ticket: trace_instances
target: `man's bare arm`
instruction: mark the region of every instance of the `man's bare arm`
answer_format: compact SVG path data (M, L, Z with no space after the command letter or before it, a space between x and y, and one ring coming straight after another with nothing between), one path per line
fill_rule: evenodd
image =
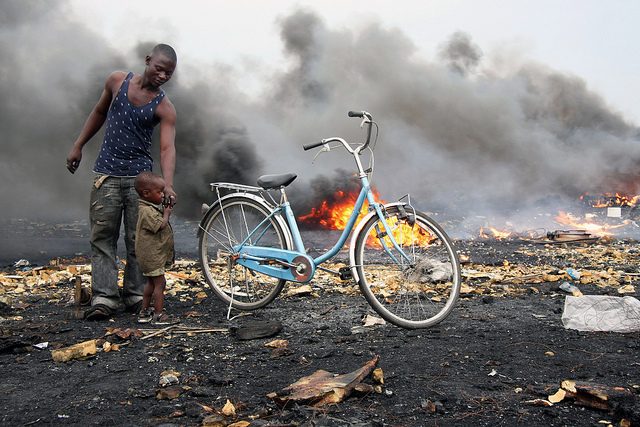
M169 199L173 197L171 204L177 203L177 195L173 189L174 182L175 162L176 158L175 139L176 132L175 127L177 117L175 109L172 103L166 97L159 106L156 112L160 118L160 162L163 178L166 184L164 191L165 197Z
M101 128L105 123L109 108L112 101L114 92L113 87L118 88L122 82L124 73L120 72L114 72L108 78L104 89L98 102L91 112L71 150L67 158L67 168L72 174L77 170L82 158L82 150L84 146Z

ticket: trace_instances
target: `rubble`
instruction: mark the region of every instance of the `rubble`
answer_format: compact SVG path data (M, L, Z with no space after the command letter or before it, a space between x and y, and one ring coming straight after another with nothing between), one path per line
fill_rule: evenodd
M466 425L525 423L533 427L552 425L557 418L594 425L602 420L614 425L635 425L640 417L633 405L639 397L638 333L593 332L564 329L561 318L565 301L572 296L560 288L565 281L587 295L638 297L640 246L635 240L601 239L593 242L540 244L532 241L457 241L457 249L464 258L462 293L453 314L432 329L409 331L379 321L354 284L324 272L308 284L312 292L286 293L300 286L288 284L283 294L265 308L226 319L227 305L207 295L195 258L184 257L169 271L165 306L182 319L182 324L156 329L140 329L135 317L119 309L112 321L89 323L66 315L76 310L76 281L79 276L84 289L90 288L90 264L83 258L18 268L12 265L0 271L0 356L6 371L0 389L6 403L0 419L6 425L59 422L58 415L65 415L65 422L81 425L126 418L130 424L153 425L172 423L188 426L217 425L310 425L310 419L318 425ZM288 392L276 393L284 402L266 397L322 370L327 383L336 381L338 393L326 400L319 386L308 400L291 399ZM563 388L564 397L560 398L557 378L570 378L579 385L595 379L609 398L606 411L586 404ZM54 363L52 353L95 339L96 352L87 358ZM243 327L273 321L281 323L271 334L240 340L237 334ZM350 382L377 355L377 367L361 381ZM620 387L632 394L618 396L608 388Z
M557 230L552 232L548 232L546 236L533 240L537 243L544 244L571 244L580 243L582 244L595 242L599 240L600 236L594 236L584 230Z
M620 406L628 406L631 410L639 403L634 393L630 390L624 387L608 386L591 382L566 380L561 383L561 386L556 393L548 398L548 401L554 404L559 403L566 399L572 399L575 403L586 406L605 411L621 410Z
M96 345L96 340L90 340L71 346L56 350L51 351L54 362L65 362L74 359L83 360L96 354L97 350Z
M370 386L368 387L361 382L373 372L380 358L376 355L373 359L368 362L361 368L348 374L338 375L322 370L318 370L311 375L303 378L286 387L280 392L267 394L267 396L281 405L286 405L295 402L306 404L317 407L338 403L345 399L356 390L364 394L370 393L374 389ZM377 378L381 378L378 373Z

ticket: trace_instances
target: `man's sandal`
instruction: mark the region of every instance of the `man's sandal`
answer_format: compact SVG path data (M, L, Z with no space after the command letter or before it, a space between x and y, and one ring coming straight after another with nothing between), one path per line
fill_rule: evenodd
M137 302L131 305L126 307L126 311L127 311L134 314L139 314L142 308L142 300L138 300Z
M95 304L90 308L86 311L84 316L85 320L92 320L90 321L99 320L105 320L110 318L113 314L114 310L107 306L103 304Z

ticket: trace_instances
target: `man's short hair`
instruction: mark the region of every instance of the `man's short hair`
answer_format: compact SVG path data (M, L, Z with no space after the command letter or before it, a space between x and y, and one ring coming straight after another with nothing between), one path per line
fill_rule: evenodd
M175 64L177 64L177 55L174 49L170 46L166 44L157 44L153 49L150 55L151 56L152 56L156 53L158 53L162 55L171 61Z

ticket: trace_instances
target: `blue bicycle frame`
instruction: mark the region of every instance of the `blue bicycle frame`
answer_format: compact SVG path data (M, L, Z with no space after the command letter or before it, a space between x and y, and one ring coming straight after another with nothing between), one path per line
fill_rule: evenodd
M314 259L308 256L294 215L289 202L285 197L283 203L279 204L240 244L233 247L237 263L260 273L290 281L305 283L311 280L317 267L333 257L342 249L349 235L353 230L365 199L369 202L369 210L375 210L383 225L385 231L377 230L378 234L388 237L393 247L410 263L412 262L401 249L395 240L389 225L386 221L380 204L375 199L371 191L367 175L362 172L360 177L362 188L340 237L333 247L322 255ZM275 215L282 215L283 213L290 230L295 250L246 245L250 241L259 241L266 228L260 235L256 235L257 231ZM381 238L381 243L384 249L395 262L400 264L389 248L385 240Z

